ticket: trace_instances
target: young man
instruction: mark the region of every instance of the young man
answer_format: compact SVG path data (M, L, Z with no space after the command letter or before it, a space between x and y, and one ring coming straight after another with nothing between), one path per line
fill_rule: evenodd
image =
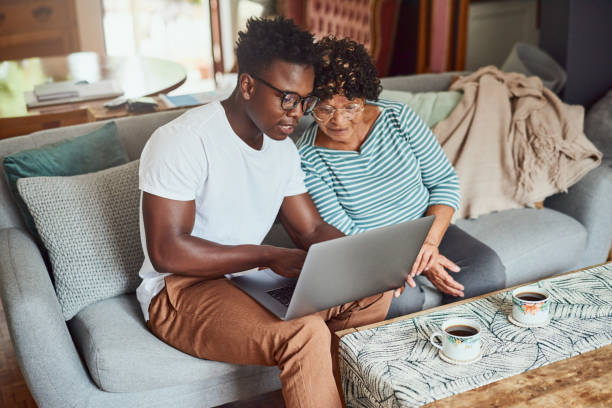
M288 407L337 407L341 405L332 372L331 331L378 321L385 317L391 298L391 291L290 321L281 321L228 281L223 275L266 266L282 276L297 277L310 244L344 235L321 219L306 191L297 150L288 136L304 112L310 110L317 101L311 96L314 80L313 64L315 56L312 36L296 27L291 21L279 18L274 20L249 20L246 33L240 33L237 48L239 79L235 90L227 100L193 109L157 130L144 148L140 164L140 187L143 192L141 228L145 258L140 274L143 281L136 292L150 331L169 344L196 357L241 364L274 365L280 367L283 396ZM277 214L299 249L291 249L260 245Z

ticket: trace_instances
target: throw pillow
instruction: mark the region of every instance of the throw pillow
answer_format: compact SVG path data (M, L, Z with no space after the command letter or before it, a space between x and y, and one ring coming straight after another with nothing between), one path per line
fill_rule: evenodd
M140 194L138 186L138 160L124 165L94 173L69 177L40 177L20 178L17 183L18 190L33 217L37 229L50 257L57 296L66 320L70 319L84 307L97 301L122 294L133 292L139 283L138 272L143 260L139 229L139 210Z
M439 122L449 116L452 111L457 105L463 96L463 92L455 91L427 92L416 93L394 90L383 90L380 95L380 98L406 104L431 128Z
M127 153L119 141L117 127L113 121L90 133L71 139L33 149L21 151L5 157L4 162L5 176L11 193L30 232L40 241L40 239L34 226L34 222L18 192L16 184L18 179L26 177L51 176L70 176L93 172L127 163L129 161Z

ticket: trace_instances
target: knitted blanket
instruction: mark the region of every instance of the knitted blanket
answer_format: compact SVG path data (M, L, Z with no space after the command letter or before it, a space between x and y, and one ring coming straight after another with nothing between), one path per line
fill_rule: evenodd
M491 65L465 77L461 77L451 85L450 90L463 91L463 98L449 116L434 127L433 131L448 157L457 170L461 185L461 203L455 218L474 218L490 212L533 205L558 192L564 192L592 169L599 165L602 155L583 133L584 107L575 105L571 106L564 103L552 92L544 87L539 77L526 77L522 74L501 72Z

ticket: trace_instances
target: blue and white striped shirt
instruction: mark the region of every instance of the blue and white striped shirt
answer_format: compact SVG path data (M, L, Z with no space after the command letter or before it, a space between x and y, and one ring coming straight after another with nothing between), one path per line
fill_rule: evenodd
M347 235L355 234L370 229L419 218L423 216L428 206L442 204L457 209L460 197L458 176L432 132L410 107L400 103L381 100L366 103L380 107L381 112L359 151L336 150L314 145L318 127L315 122L307 129L297 143L302 162L306 186L323 219Z

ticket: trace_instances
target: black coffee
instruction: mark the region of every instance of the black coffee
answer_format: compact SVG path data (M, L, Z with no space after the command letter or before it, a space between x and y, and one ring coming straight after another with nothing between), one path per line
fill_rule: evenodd
M529 301L541 301L547 298L546 297L546 296L542 294L534 292L524 292L516 295L516 297L522 300Z
M478 331L474 328L470 326L460 325L449 326L445 331L449 334L455 336L465 337L472 336L478 333Z

